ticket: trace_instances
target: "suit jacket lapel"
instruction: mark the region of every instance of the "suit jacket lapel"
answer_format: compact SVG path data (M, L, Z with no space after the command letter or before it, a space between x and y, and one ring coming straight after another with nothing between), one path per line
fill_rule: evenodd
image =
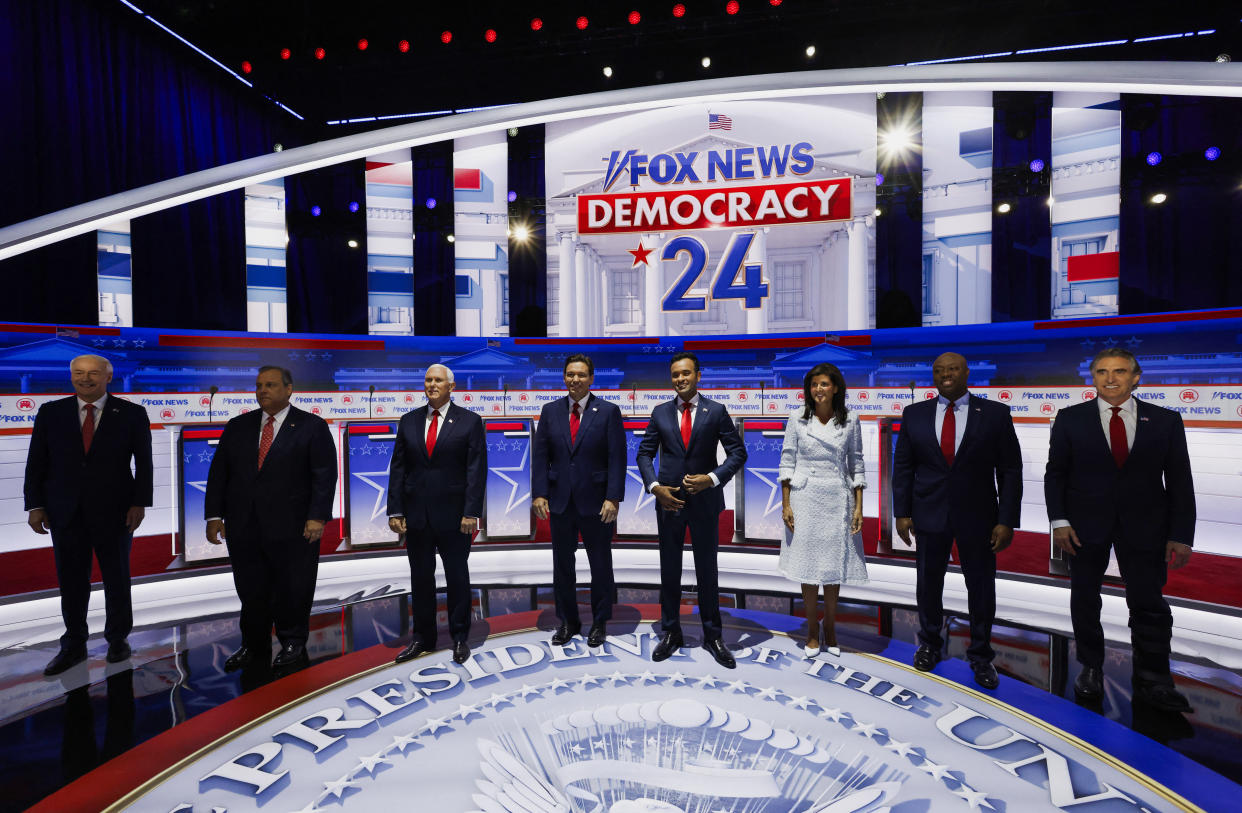
M971 394L964 408L969 413L966 417L966 425L961 442L956 450L954 458L955 463L972 442L984 431L981 425L984 415L981 399Z
M1135 434L1126 463L1122 468L1126 467L1135 454L1143 450L1152 438L1151 411L1146 403L1136 398Z
M300 427L303 421L299 411L291 406L280 426L269 449L264 461L265 468L274 456L279 456L295 441L294 434ZM261 416L259 432L261 439L262 425L267 419ZM257 468L257 460L258 440L256 440L255 449L255 459ZM265 416L265 412L260 414Z
M80 456L85 456L85 451L81 441L82 428L79 418L79 405L76 396L72 396L66 400L62 419L64 423L64 432L67 434L71 432L76 433L79 439L77 447Z
M450 436L455 432L456 422L455 424L456 413L459 408L454 404L450 403L437 429L436 446L438 447L445 438ZM425 449L425 438L426 434L424 425L424 451Z
M709 409L710 401L699 394L699 402L694 412L689 446L693 446L697 437L705 430L703 429ZM680 435L680 423L678 427Z
M105 433L104 438L110 437L113 432L117 431L112 425L121 421L122 409L117 400L116 396L109 394L105 401L103 408L96 417L96 428L92 443L92 452L100 441L101 433ZM75 409L77 405L75 397L74 402ZM81 428L79 424L79 432Z
M412 422L416 429L415 445L421 454L424 460L430 460L427 450L426 441L427 422L431 413L430 406L420 407L416 412L414 420Z
M596 398L593 393L589 395L586 405L581 414L579 426L575 441L571 445L571 453L575 451L579 446L595 411L595 402ZM566 437L568 440L568 428L566 431ZM567 408L572 410L572 403Z

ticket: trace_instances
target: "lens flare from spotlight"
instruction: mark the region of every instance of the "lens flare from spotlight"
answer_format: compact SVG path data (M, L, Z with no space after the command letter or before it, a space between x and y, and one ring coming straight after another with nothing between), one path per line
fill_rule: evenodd
M530 236L530 231L528 227L524 225L517 225L511 229L513 239L519 242L525 242Z
M900 121L892 123L889 129L879 132L879 151L881 159L886 162L901 159L916 149L918 145L915 140L915 129L909 121Z

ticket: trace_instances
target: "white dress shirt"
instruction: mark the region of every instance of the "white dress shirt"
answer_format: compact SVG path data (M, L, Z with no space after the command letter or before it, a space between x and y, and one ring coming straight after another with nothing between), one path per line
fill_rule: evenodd
M108 397L107 392L96 401L93 402L95 407L94 416L95 427L97 429L101 420L105 403ZM77 400L78 406L78 416L80 428L84 424L86 415L86 405L89 403L78 396Z
M943 396L938 396L937 401L935 424L935 435L938 442L941 437L945 416L951 402L955 407L954 414L955 428L954 453L958 450L962 441L969 416L968 406L970 395L968 391L959 398L952 402Z
M273 431L272 439L274 444L275 439L290 411L290 405L286 405L281 411L272 416L270 416L265 412L262 417L260 423L260 430L258 447L262 445L262 429L267 423L268 417L273 417L275 420L272 427Z
M447 401L438 409L432 408L428 404L428 414L426 418L424 427L425 433L425 443L430 434L430 430L433 413L438 414L437 427L437 438L443 427L451 401Z

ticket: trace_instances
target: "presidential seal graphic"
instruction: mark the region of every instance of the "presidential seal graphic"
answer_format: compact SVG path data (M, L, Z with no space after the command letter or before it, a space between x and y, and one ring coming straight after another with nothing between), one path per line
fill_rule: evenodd
M614 634L597 650L579 639L554 647L539 630L493 636L461 666L442 653L366 671L276 711L162 775L127 800L130 809L179 811L376 810L481 811L485 813L918 813L987 810L1159 811L1195 808L1162 786L1081 742L995 700L937 676L923 675L881 656L850 653L807 661L789 638L748 630L734 646L739 668L725 671L701 648L685 648L664 663L649 661L657 637L646 622L631 632Z

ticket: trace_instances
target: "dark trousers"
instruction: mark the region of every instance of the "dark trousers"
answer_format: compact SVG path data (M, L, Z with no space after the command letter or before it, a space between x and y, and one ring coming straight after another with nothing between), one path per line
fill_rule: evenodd
M98 560L104 589L106 615L104 633L109 644L124 641L133 628L130 573L130 558L132 536L123 525L102 527L92 522L79 513L66 525L51 530L55 562L61 598L61 608L65 631L60 640L62 649L84 647L88 636L87 616L91 590L92 554Z
M471 593L468 563L470 537L455 529L437 529L429 526L421 529L410 529L406 536L406 548L411 570L411 596L413 633L422 637L426 645L433 646L437 639L435 557L437 551L443 563L446 583L449 630L453 642L465 642L468 636L471 622Z
M1171 683L1169 662L1172 630L1172 613L1161 593L1168 577L1163 548L1137 549L1127 545L1085 540L1074 556L1068 557L1071 580L1071 616L1076 643L1077 660L1085 666L1102 668L1105 654L1105 640L1100 618L1102 603L1100 592L1111 546L1115 548L1118 562L1125 585L1134 658L1133 670L1136 677L1147 682Z
M968 605L971 639L966 655L972 661L992 662L994 655L990 640L996 605L995 589L996 555L991 549L990 536L956 541L968 597ZM943 584L954 540L952 533L916 530L917 552L917 577L916 596L920 627L918 638L920 643L938 651L943 647Z
M572 626L581 624L576 596L576 547L580 535L588 558L591 574L591 599L593 622L599 623L608 621L612 615L615 586L612 563L611 546L615 523L601 523L598 513L579 515L571 497L565 513L550 513L549 519L551 530L553 557L553 575L556 615L562 623Z
M310 543L303 536L281 539L266 539L235 533L226 538L237 592L241 602L240 624L244 646L265 653L269 650L273 626L282 646L306 644L309 636L309 618L314 596L319 556L319 542Z
M686 529L689 528L698 590L698 604L706 642L721 638L722 624L719 608L718 571L717 558L719 516L713 512L693 512L683 508L678 514L667 511L657 505L657 525L659 537L661 576L661 630L666 633L680 633L680 604L682 589L682 558Z

